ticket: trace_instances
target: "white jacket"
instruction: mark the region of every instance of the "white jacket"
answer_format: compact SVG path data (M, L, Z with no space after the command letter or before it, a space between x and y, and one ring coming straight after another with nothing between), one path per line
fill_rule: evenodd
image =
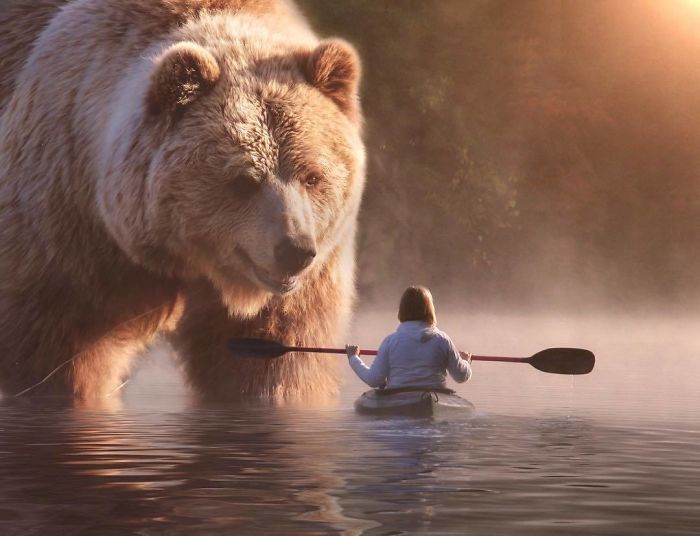
M415 386L426 387L445 387L447 371L456 382L463 383L471 377L471 368L468 361L463 359L447 334L422 321L407 321L400 324L396 331L385 338L372 365L368 368L357 355L349 357L350 366L359 377L371 387L379 387L386 383L386 388L394 388Z

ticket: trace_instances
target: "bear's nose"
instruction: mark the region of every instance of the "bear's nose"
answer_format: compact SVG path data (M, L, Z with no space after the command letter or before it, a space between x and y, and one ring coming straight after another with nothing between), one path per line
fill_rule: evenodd
M275 248L275 259L278 265L279 269L288 275L294 275L300 272L311 264L316 255L316 251L312 239L307 237L294 239L287 237L278 244Z

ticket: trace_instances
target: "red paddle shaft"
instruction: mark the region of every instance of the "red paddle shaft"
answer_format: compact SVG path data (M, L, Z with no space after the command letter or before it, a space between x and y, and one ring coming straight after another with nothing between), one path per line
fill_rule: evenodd
M510 362L523 363L528 363L531 358L523 357L484 356L472 355L472 361ZM345 349L329 348L305 347L288 347L288 352L308 352L317 353L340 354L346 354ZM373 356L377 355L377 350L358 350L360 355ZM460 352L461 356L466 358L464 353Z

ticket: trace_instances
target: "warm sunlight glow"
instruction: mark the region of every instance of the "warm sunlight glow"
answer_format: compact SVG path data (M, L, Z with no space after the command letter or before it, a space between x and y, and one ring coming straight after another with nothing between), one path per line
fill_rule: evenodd
M679 23L691 23L695 24L700 23L700 0L675 0L677 1L662 2L658 4L661 9L667 11L677 18Z

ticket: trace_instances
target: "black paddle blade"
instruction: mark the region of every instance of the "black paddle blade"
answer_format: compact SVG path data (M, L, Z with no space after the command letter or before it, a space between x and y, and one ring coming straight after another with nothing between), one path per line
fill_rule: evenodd
M534 367L541 371L550 373L576 375L588 374L593 370L595 362L595 356L591 351L583 349L573 348L551 348L538 352L529 359L529 363Z
M288 352L289 348L275 341L252 338L234 338L229 340L227 346L237 357L247 358L268 359L278 358Z

